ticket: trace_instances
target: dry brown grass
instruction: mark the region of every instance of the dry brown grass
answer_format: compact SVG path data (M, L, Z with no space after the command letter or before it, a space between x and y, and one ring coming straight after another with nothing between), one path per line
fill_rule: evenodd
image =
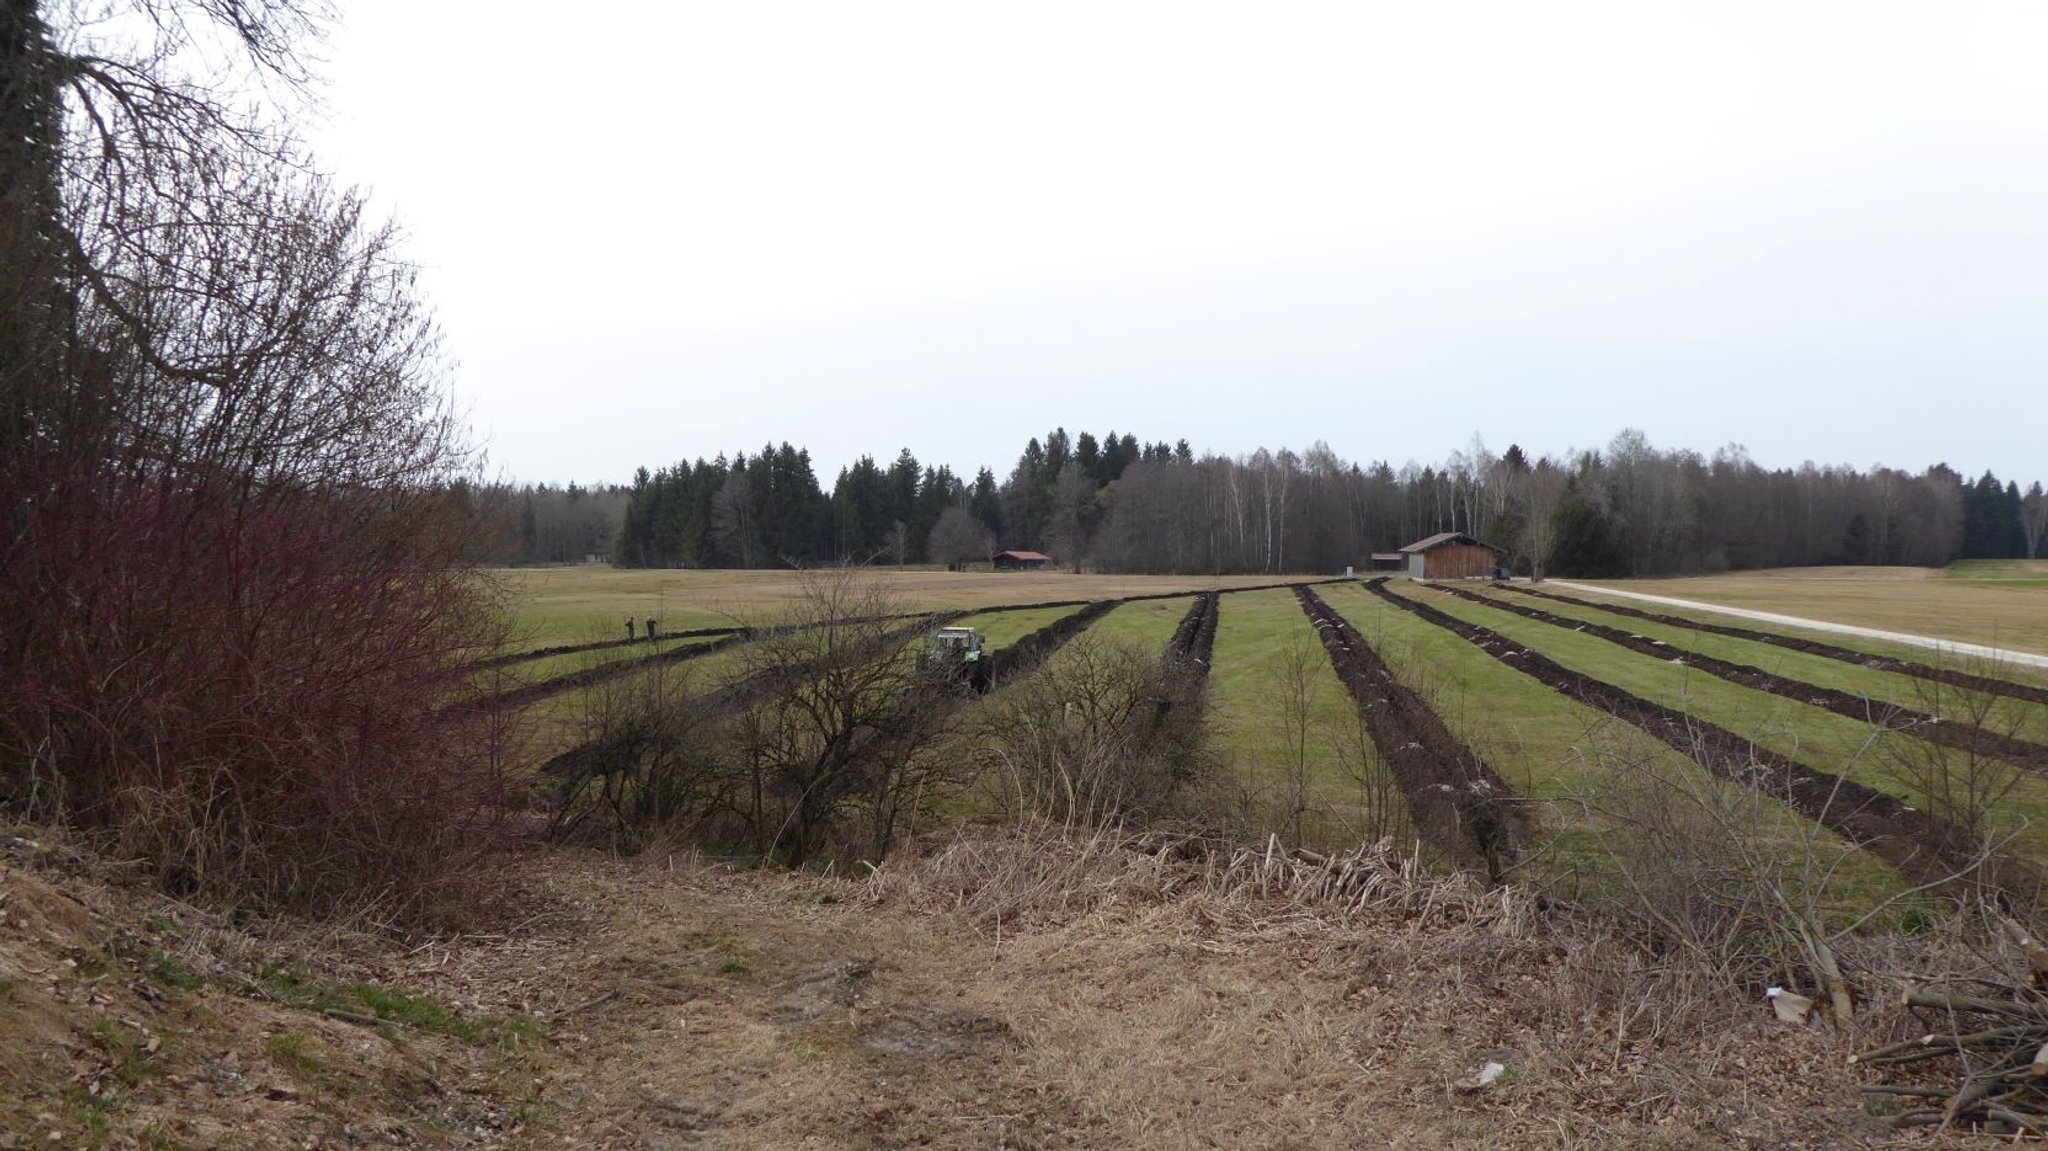
M1600 586L1913 634L2048 653L2048 590L2038 579L1980 580L1950 578L1940 569L1860 567L1782 569L1690 578L1599 581Z
M732 871L687 855L555 861L545 879L560 901L589 910L533 939L463 943L433 961L431 973L472 1001L539 991L557 1004L549 1116L527 1136L528 1145L769 1148L846 1147L1833 1147L1885 1140L1882 1118L1864 1112L1847 1059L1859 1037L1777 1025L1759 1000L1641 955L1522 896L1423 872L1398 854L1371 847L1329 858L1256 851L1211 861L1184 858L1173 844L1110 833L982 824L931 841L859 879ZM1484 1090L1474 1076L1492 1058L1511 1073Z
M1898 1015L1874 1010L1854 1034L1781 1026L1754 996L1642 954L1528 895L1432 874L1382 846L1323 856L1268 850L1199 858L1172 842L1040 825L968 825L857 878L739 870L659 847L628 860L558 852L507 861L529 909L492 931L422 940L276 924L256 936L178 908L178 937L136 923L152 906L91 878L0 870L10 936L0 935L9 1043L0 1047L0 1104L40 1143L39 1111L75 1145L124 1145L154 1121L175 1146L347 1145L352 1140L524 1148L1245 1147L1605 1148L1832 1147L1891 1143L1881 1115L1865 1111L1847 1054L1903 1033ZM377 1028L277 1002L242 986L260 962L298 962L312 979L403 986L470 1019L522 1015L546 1028L539 1046L479 1047L413 1027ZM103 1109L110 1129L96 1136L77 1084L118 1081L129 1018L160 1039L164 1067ZM136 992L149 968L137 939L172 948L195 988L170 987L166 1006ZM1888 939L1866 962L1902 971L1930 961L1926 946ZM62 966L111 948L113 972ZM1965 1136L1913 1136L1914 1146L1966 1145ZM1489 1060L1509 1073L1486 1089L1475 1078Z

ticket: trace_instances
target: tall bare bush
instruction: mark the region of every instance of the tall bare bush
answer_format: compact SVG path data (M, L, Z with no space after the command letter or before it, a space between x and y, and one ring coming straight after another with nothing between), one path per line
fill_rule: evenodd
M448 705L466 689L464 666L498 640L491 590L460 566L474 528L447 490L472 464L447 399L437 333L389 227L368 220L360 196L332 191L310 171L275 110L246 112L245 93L222 93L180 69L181 53L210 26L286 90L303 76L298 47L319 23L313 6L135 0L133 16L87 29L47 26L58 6L12 0L0 17L0 120L34 127L0 143L0 259L12 281L0 296L0 374L0 802L37 819L60 820L151 862L173 887L276 906L370 899L412 904L429 895L485 842L494 782L490 718Z
M1007 686L976 718L976 736L987 788L1005 811L1083 826L1201 823L1217 773L1197 678L1178 664L1083 632L1035 674Z

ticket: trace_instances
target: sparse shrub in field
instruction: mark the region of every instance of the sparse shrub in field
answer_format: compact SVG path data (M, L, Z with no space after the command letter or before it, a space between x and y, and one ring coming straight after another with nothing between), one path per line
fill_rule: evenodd
M999 807L1011 813L1084 826L1209 822L1211 793L1219 773L1203 711L1198 680L1171 662L1083 633L1035 675L1009 686L976 717L976 740L985 786Z
M801 866L823 853L878 860L925 808L962 775L962 764L939 747L966 689L964 682L920 668L914 650L923 622L903 623L904 610L881 585L848 568L806 573L803 596L781 617L761 624L758 639L736 649L732 671L716 684L654 676L599 688L587 697L584 742L548 765L556 784L554 824L561 835L601 826L612 842L630 847L656 829L716 848Z
M1826 1004L1831 1019L1846 1024L1854 1013L1848 977L1838 955L1857 931L1893 912L1903 914L1933 884L1895 895L1869 908L1868 891L1855 891L1847 866L1858 851L1767 793L1715 779L1706 771L1659 763L1654 757L1607 753L1600 764L1606 783L1584 801L1591 817L1609 828L1600 838L1598 903L1633 937L1654 951L1681 954L1747 994L1772 984L1805 989Z
M726 739L747 780L744 815L757 855L800 865L831 845L857 858L880 859L910 818L962 772L960 764L937 750L966 688L946 674L920 667L915 650L926 623L903 624L904 604L884 586L851 567L806 572L802 596L753 643L738 649L736 678L728 690L740 707Z
M730 712L699 688L686 669L658 667L639 677L607 681L584 692L579 745L544 765L551 790L551 833L559 838L601 834L616 848L632 850L653 833L684 839L717 838L714 828L722 818L730 824L743 782L724 743Z
M1888 738L1879 745L1879 760L1885 772L1908 793L1919 796L1925 811L1955 827L1974 844L1984 844L1999 834L1992 821L2002 802L2019 786L2024 772L1987 750L1991 736L2016 736L2021 725L2017 704L1982 692L1971 692L1930 679L1915 679L1916 710L1937 717L1944 726L1966 733L1958 746L1947 746L1916 738L1910 730ZM1968 668L1971 674L1996 677L1998 669L1994 666Z

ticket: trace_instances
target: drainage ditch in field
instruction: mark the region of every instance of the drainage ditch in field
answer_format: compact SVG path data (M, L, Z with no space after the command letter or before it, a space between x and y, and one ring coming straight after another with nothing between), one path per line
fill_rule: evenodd
M1984 725L1945 719L1900 705L1777 675L1763 669L1679 649L1667 643L1594 622L1570 618L1460 588L1444 587L1443 591L1464 600L1571 631L1586 634L1657 659L1684 664L1740 686L1758 690L1882 728L1904 732L1929 743L1978 756L1992 757L2037 774L2048 774L2048 747L1994 730Z
M1401 684L1355 628L1308 587L1297 587L1296 594L1341 679L1353 697L1374 744L1407 801L1417 834L1465 867L1482 868L1496 882L1530 836L1531 822L1512 788L1478 754L1451 733L1433 709L1412 690Z
M1365 584L1376 597L1462 637L1491 656L1588 707L1628 722L1689 756L1713 774L1772 796L1883 860L1915 883L1941 882L1977 869L1979 844L1955 825L1917 810L1889 794L1769 750L1729 730L1634 695L1617 686L1571 670L1492 631L1386 589L1384 579ZM2024 907L2040 888L2041 876L2018 861L1996 860L1986 881L1998 892Z

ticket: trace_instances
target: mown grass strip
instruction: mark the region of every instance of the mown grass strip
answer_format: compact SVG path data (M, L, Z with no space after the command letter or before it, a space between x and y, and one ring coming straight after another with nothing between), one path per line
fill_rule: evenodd
M1509 786L1487 762L1454 735L1426 701L1395 678L1369 644L1312 589L1296 588L1299 605L1314 627L1335 670L1350 693L1380 755L1398 783L1418 834L1465 867L1483 867L1491 881L1498 882L1531 833L1530 821Z
M1508 583L1509 590L1534 597L1709 634L1753 641L1872 669L1890 671L1920 679L2036 703L2048 703L2048 688L2007 678L1927 664L1894 654L1881 654L1814 639L1728 625L1688 616L1654 612L1623 604L1590 600Z
M1486 627L1518 645L1533 648L1571 670L1740 733L1759 745L1887 792L1946 821L1993 833L2036 858L2048 857L2048 781L1985 756L1979 760L1793 700L1723 681L1678 662L1627 652L1598 639L1467 604L1428 585L1395 585L1404 593L1438 605L1446 614Z
M2023 905L2040 889L2040 878L2033 868L2014 860L1995 860L1987 867L1978 854L1980 845L1951 824L1910 807L1894 796L1771 750L1686 711L1655 703L1603 680L1581 674L1497 632L1388 589L1383 580L1370 583L1371 593L1446 629L1562 693L1636 725L1695 758L1711 772L1773 796L1886 861L1916 882L1936 882L1984 868L1989 887Z
M1397 794L1394 813L1373 812L1365 783L1372 769L1370 744L1357 712L1289 588L1224 595L1219 601L1208 681L1208 714L1231 779L1256 827L1310 843L1355 842L1374 827L1407 820ZM1302 696L1290 706L1297 662Z
M1924 741L1972 755L1988 755L2037 774L2048 774L2048 747L1979 725L1946 723L1939 717L1888 701L1874 699L1820 684L1784 677L1755 666L1722 659L1698 651L1685 652L1666 642L1589 620L1565 618L1539 608L1508 602L1454 586L1440 589L1460 599L1545 624L1591 636L1639 654L1662 660L1677 660L1726 681L1826 710L1850 719L1901 732Z

